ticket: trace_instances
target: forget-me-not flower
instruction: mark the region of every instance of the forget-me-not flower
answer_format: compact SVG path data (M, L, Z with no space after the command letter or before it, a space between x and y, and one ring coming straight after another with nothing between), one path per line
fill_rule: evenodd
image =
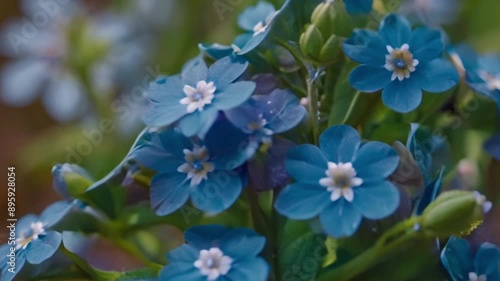
M264 1L260 1L254 6L246 8L238 18L238 26L246 32L236 37L231 46L227 46L219 44L199 44L200 50L213 58L218 59L229 55L233 53L235 54L242 55L250 52L261 44L270 32L273 21L281 10L276 11L276 10L272 4Z
M273 135L285 132L293 128L304 118L306 111L304 107L299 102L296 96L287 90L275 89L271 93L264 95L254 95L244 104L234 109L226 111L225 114L229 121L242 131L253 136L252 140L261 143L271 144Z
M235 108L248 100L255 88L255 83L250 81L234 81L241 76L248 66L248 62L240 57L230 56L217 60L209 69L202 59L194 59L186 64L181 75L160 78L151 84L149 91L149 97L153 104L152 108L148 111L144 118L145 123L151 127L160 127L170 125L178 121L178 126L186 136L203 135L207 132L215 121L219 111Z
M9 281L14 279L26 262L33 264L39 264L53 256L58 249L61 242L61 234L50 228L60 221L72 208L72 203L61 201L48 206L40 216L29 214L19 219L15 224L15 240L10 240L5 244L0 247L0 257L1 281ZM15 253L14 264L15 270L8 270L12 267L7 263L11 261L10 253Z
M336 237L350 236L356 231L363 217L370 219L381 219L393 213L398 206L400 197L397 188L386 179L396 170L399 163L399 158L395 150L387 144L375 141L362 143L358 132L350 126L341 125L329 128L320 137L320 148L307 144L298 146L290 150L286 162L286 169L296 182L288 186L279 194L275 206L278 212L289 218L301 220L313 218L319 216L321 224L328 235Z
M150 198L152 207L158 215L167 215L182 207L190 197L195 207L205 212L218 213L230 207L240 195L243 185L242 175L234 170L240 166L253 155L254 149L247 149L248 137L228 122L218 121L208 133L203 141L192 141L174 129L170 129L160 132L152 133L151 140L136 147L128 157L135 160L144 166L158 172L153 178L150 185Z
M453 281L500 281L500 270L499 266L500 262L500 248L493 244L487 242L480 245L473 257L468 241L464 239L453 237L451 237L441 254L441 260L443 265L448 272Z
M170 263L161 271L159 280L172 281L266 281L269 273L269 267L265 260L258 256L265 246L266 239L256 233L252 230L245 228L238 228L230 229L217 225L192 226L185 233L185 238L186 244L179 247L173 250L166 255Z
M460 71L462 71L464 75L465 81L469 87L478 93L483 95L493 100L498 103L500 99L500 55L496 54L491 54L479 55L469 46L465 44L461 44L450 49L450 54Z
M440 31L432 30L425 27L420 27L412 31L410 24L405 18L392 14L384 18L377 33L370 31L357 31L343 45L344 52L351 59L361 64L350 73L349 80L350 84L356 89L363 92L375 92L382 89L382 99L385 105L398 112L406 113L417 108L422 101L422 91L437 93L446 91L457 84L459 79L458 73L451 63L442 58L443 44Z

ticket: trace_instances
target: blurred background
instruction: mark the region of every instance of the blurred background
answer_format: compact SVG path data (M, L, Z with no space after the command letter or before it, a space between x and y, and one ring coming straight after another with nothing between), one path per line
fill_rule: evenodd
M179 72L184 62L198 54L197 43L202 42L216 42L228 45L238 33L236 18L244 8L258 1L252 0L184 0L88 1L27 0L3 2L0 12L1 56L0 65L0 119L2 132L0 137L2 182L6 182L7 167L14 166L17 175L16 190L17 218L29 212L39 213L50 203L60 198L52 188L51 168L57 163L72 162L84 167L98 180L121 161L142 126L140 118L147 106L143 93L148 81L160 74L170 75ZM417 21L424 21L447 31L452 42L468 42L482 52L500 52L500 19L496 12L500 10L500 0L415 0L406 2L400 9ZM6 221L6 199L0 201L0 220ZM6 237L1 229L0 244ZM278 8L282 1L272 1ZM5 199L6 189L0 196Z

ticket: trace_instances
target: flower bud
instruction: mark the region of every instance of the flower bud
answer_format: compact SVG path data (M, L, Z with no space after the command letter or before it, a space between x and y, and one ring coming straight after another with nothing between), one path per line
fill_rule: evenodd
M319 59L320 62L326 62L333 61L337 58L341 51L341 40L338 36L334 35L331 35L323 46L320 52Z
M457 190L443 193L425 209L421 217L421 226L423 230L430 231L435 235L444 237L452 235L456 235L470 230L475 224L483 220L485 208L485 202L484 197L477 196L477 193L464 191L458 191Z
M319 59L320 53L324 43L324 39L320 32L315 25L309 25L305 32L301 35L299 43L302 53L309 58L317 61Z
M317 26L319 30L324 38L329 38L333 34L343 37L348 37L352 33L353 25L350 17L346 10L344 2L339 1L327 0L319 4L315 9L312 14L311 19L312 24Z
M53 184L55 190L62 196L68 199L77 197L86 191L86 189L94 182L88 172L79 166L73 164L65 163L63 164L57 164L52 168Z

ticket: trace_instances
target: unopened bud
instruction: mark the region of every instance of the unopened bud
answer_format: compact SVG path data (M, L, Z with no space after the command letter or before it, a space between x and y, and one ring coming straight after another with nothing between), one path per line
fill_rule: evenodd
M444 237L452 235L456 235L470 230L474 225L483 220L484 216L485 207L484 205L486 201L481 199L476 193L464 191L449 191L442 194L425 209L421 218L421 225L423 230L430 231L437 236Z
M341 37L349 37L353 29L353 26L351 18L347 12L345 6L344 2L338 1L327 0L319 4L315 9L312 14L311 19L312 24L316 25L319 30L324 38L328 38L334 34Z
M305 32L301 35L299 43L302 53L309 58L315 60L319 60L320 53L324 43L324 39L317 27L314 25L309 25Z
M94 182L88 172L79 166L73 164L65 163L63 164L57 164L52 168L53 184L54 188L59 194L68 199L71 198L76 198L80 195L84 193L89 186Z

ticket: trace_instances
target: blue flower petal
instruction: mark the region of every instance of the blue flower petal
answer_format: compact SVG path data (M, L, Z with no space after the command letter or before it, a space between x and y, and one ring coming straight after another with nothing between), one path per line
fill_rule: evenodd
M383 66L385 63L385 55L382 54L387 53L386 47L386 43L380 38L376 32L368 30L355 30L350 38L343 43L343 49L345 54L351 59L359 63L373 65Z
M247 134L251 134L255 131L251 129L247 126L253 122L259 122L261 119L259 110L254 106L248 102L229 110L224 111L226 118L236 127Z
M238 26L247 31L253 32L254 27L260 22L265 23L267 17L276 11L275 10L274 6L270 3L263 1L259 1L255 6L249 7L244 10L238 17Z
M196 248L191 245L183 245L170 251L167 255L167 259L168 259L170 263L177 262L188 262L186 263L192 262L198 259L200 251L200 250Z
M16 226L16 237L19 237L23 235L24 233L25 232L30 230L31 228L31 224L36 222L39 221L38 216L37 216L33 214L27 214L17 221Z
M44 82L47 81L49 73L49 66L45 61L32 58L26 58L14 62L5 66L0 76L1 82L1 95L2 101L12 106L25 106L33 102L37 98L37 94L39 93Z
M214 82L214 85L220 90L224 90L229 84L233 82L241 76L244 72L248 66L248 63L244 57L231 55L223 58L217 61L209 68L208 72L207 81Z
M192 143L182 135L174 130L169 129L160 133L153 133L151 142L139 145L129 153L128 158L136 161L143 166L144 166L157 172L173 172L177 170L177 168L185 162L183 150L186 149L192 150Z
M11 267L7 264L2 262L4 261L7 262L7 258L3 259L0 259L1 262L2 260L0 275L1 281L9 281L13 280L16 276L22 269L25 263L26 259L26 252L25 250L21 250L16 252L15 265L15 272L13 273L8 270ZM7 244L4 245L8 246Z
M288 186L283 190L280 193L275 203L276 210L283 215L289 218L299 220L310 219L319 215L331 201L330 198L330 194L325 187L320 186L318 183L315 185L311 185L299 183L295 183Z
M195 260L189 262L178 262L172 263L163 268L160 272L159 276L159 280L178 281L207 281L207 275L202 275L200 271L193 264Z
M190 181L186 179L187 174L185 173L172 172L174 173L160 173L153 177L150 186L150 192L151 206L157 215L163 216L172 213L182 207L188 200L190 193Z
M349 82L352 87L360 91L367 92L374 92L379 90L383 88L391 82L391 78L392 72L387 70L385 67L381 66L364 65L360 65L351 72L349 76Z
M371 182L375 182L386 179L388 177L395 171L399 164L399 157L396 151L390 146L384 143L372 141L362 145L356 154L353 166L357 173L357 177L361 177L364 183Z
M441 261L453 280L468 280L468 272L474 272L473 263L468 242L464 239L458 238L451 236L441 254Z
M230 230L222 226L218 225L201 225L191 227L186 230L184 235L186 243L198 249L208 249L212 247L218 247L222 244L221 239Z
M161 77L150 84L147 93L148 98L152 101L152 108L148 111L146 113L143 119L146 124L151 127L160 127L169 125L176 121L187 113L186 105L180 104L180 100L185 97L185 95L182 90L184 86L179 76L173 76L169 77Z
M500 280L500 270L499 266L500 262L500 248L493 244L489 243L482 243L476 253L474 263L476 271L478 275L483 275L483 274L487 276L487 280Z
M261 258L253 258L235 262L232 266L231 270L226 274L227 280L233 281L237 280L245 281L249 280L256 281L264 281L268 280L270 268L266 261Z
M414 79L404 79L403 81L399 81L396 79L387 85L384 89L382 93L382 99L385 105L397 112L404 113L410 112L415 109L420 105L422 98L422 90L416 84Z
M399 191L397 189L393 184L387 181L383 181L372 185L363 185L353 188L354 198L352 204L365 218L377 220L383 218L393 213L399 205L400 199Z
M337 125L339 126L334 126L324 131L321 135L319 141L321 149L326 156L327 154L328 161L336 163L343 162L341 163L352 162L354 153L360 142L361 138L358 132L353 128L347 125Z
M408 43L410 38L411 32L411 26L407 19L401 16L394 14L390 14L384 18L379 29L380 34L388 44L394 48L400 48L403 44Z
M248 40L241 50L236 53L239 55L243 55L248 53L252 51L256 48L265 40L271 29L271 27L268 27L265 31L249 38Z
M238 106L242 104L249 99L256 87L255 83L251 81L242 81L231 84L223 89L223 91L215 94L214 105L217 109L222 110L227 110Z
M185 136L190 137L200 134L206 133L215 120L217 116L218 112L216 108L212 106L207 106L202 112L196 111L190 114L183 117L179 122L178 126L181 131Z
M458 72L454 66L447 60L440 58L424 64L418 65L416 71L410 75L412 75L411 79L418 81L418 84L422 90L433 93L438 93L443 92L448 90L457 84L459 80L459 76Z
M266 238L258 234L254 231L250 229L242 228L238 228L228 231L221 239L221 244L220 248L222 252L229 256L234 260L241 260L251 258L257 256L263 249L266 243Z
M26 256L27 261L32 264L39 264L44 261L53 256L56 251L57 251L62 240L61 234L55 231L48 231L37 239L31 242L28 250Z
M276 89L267 95L254 96L253 102L254 101L263 118L267 121L266 128L270 129L275 134L284 132L294 127L304 118L306 111L304 106L300 105L299 101L295 95L289 91L280 89Z
M369 13L372 9L373 4L373 0L346 0L344 1L346 8L347 12L350 14L354 14Z
M217 60L230 55L233 53L233 48L230 46L223 45L217 44L209 44L202 43L198 44L199 51L206 55L213 59Z
M327 159L321 150L316 146L308 144L304 144L291 149L288 153L285 165L288 172L297 182L308 184L316 185L319 183L319 179L325 177L325 172L327 169Z
M201 57L197 57L192 59L185 64L182 70L182 74L181 74L183 86L188 85L196 88L198 82L203 80L207 81L208 68L206 64Z
M74 203L70 203L66 201L60 201L52 204L45 209L41 215L40 214L39 220L44 223L44 228L49 228L60 221L72 208Z
M151 82L148 87L147 92L147 97L155 102L160 102L170 104L179 104L180 106L179 100L186 96L183 91L184 85L179 74L174 76L165 77L161 76L156 79L156 80ZM185 108L185 105L181 105L181 106Z
M427 27L421 27L414 30L411 34L409 41L410 51L417 60L421 63L427 62L437 58L441 56L443 49L443 44L441 34L439 31L426 28Z
M210 156L210 162L212 162L218 170L232 170L240 166L254 155L255 151L257 148L251 141L248 135L243 133L226 120L218 120L212 127L205 137L203 144L208 148Z
M338 238L349 236L355 233L359 226L362 218L361 213L358 211L349 203L342 198L340 199L323 210L320 215L320 221L322 226L327 234L333 237Z
M195 207L207 213L218 213L227 209L236 201L241 193L242 187L242 182L240 177L236 172L228 171L217 171L209 173L207 179L202 181L199 185L190 189L191 193L191 199Z

